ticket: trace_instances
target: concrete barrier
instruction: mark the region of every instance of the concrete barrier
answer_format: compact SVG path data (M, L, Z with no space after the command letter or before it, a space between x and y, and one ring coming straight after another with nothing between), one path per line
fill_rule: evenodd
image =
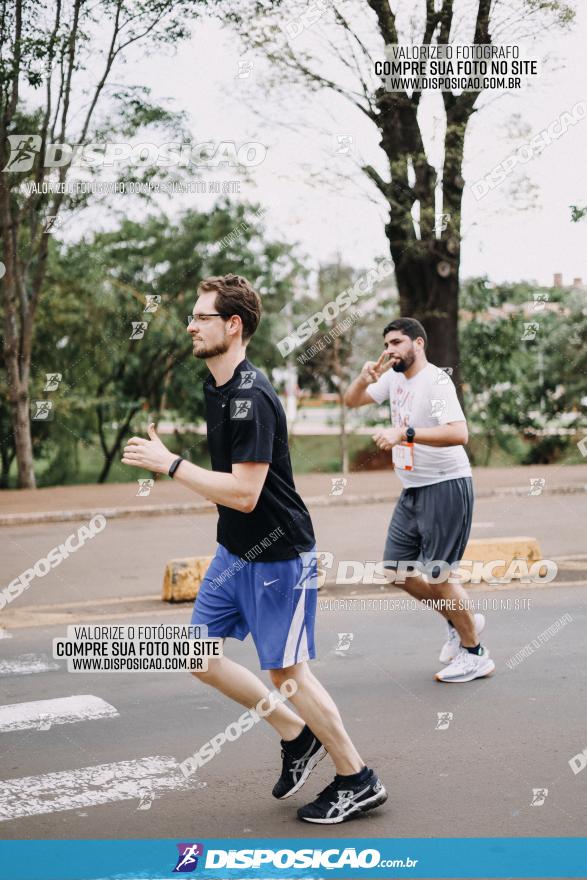
M514 559L526 561L528 567L543 557L537 538L524 536L473 539L469 540L463 555L463 560L486 563L493 561L504 560L501 565L495 565L492 569L493 578L503 577ZM170 560L166 566L163 583L162 600L169 602L180 602L193 601L196 597L203 578L213 557L189 557ZM515 579L521 575L513 573L511 578ZM464 583L470 579L465 575Z
M484 563L488 563L493 560L503 560L505 564L493 566L493 577L498 578L504 576L506 571L514 559L526 561L528 566L542 558L539 542L535 537L517 536L515 537L500 537L471 539L467 545L463 555L463 560L479 561Z
M193 601L196 597L202 581L212 560L212 556L192 557L173 559L168 562L165 569L162 594L162 600L169 602L180 602Z

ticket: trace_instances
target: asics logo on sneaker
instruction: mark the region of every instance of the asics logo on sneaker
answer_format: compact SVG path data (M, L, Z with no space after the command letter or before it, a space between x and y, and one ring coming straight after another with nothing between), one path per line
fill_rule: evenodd
M345 791L341 790L337 792L338 798L337 802L331 802L332 806L328 812L327 816L333 815L337 810L339 814L347 812L352 807L356 806L360 799L369 792L371 786L368 784L365 788L358 792L354 792L351 790Z
M303 773L304 770L307 763L307 758L304 757L293 762L290 771L293 778L296 783Z
M331 802L331 810L329 810L328 815L330 815L336 810L339 812L343 812L346 808L355 804L355 800L357 796L352 790L348 791L337 791L337 802Z
M315 738L306 753L300 758L292 761L290 769L291 774L295 782L301 777L304 771L315 745L316 741Z

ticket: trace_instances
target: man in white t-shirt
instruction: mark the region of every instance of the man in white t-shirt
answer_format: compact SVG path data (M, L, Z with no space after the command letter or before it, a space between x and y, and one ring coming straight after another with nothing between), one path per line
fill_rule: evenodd
M392 427L376 431L373 438L379 448L391 451L396 472L403 488L389 525L384 554L384 567L395 571L401 561L405 579L397 578L394 582L419 600L434 600L434 607L448 620L448 638L442 648L439 660L448 665L434 676L440 681L463 682L490 675L496 667L487 648L480 644L479 636L485 625L484 615L470 613L467 593L452 575L458 568L470 534L474 499L470 464L463 445L468 439L467 423L452 380L446 371L429 363L426 357L427 334L420 322L411 318L400 318L388 324L383 331L384 351L377 362L368 361L346 392L345 402L350 408L389 401Z

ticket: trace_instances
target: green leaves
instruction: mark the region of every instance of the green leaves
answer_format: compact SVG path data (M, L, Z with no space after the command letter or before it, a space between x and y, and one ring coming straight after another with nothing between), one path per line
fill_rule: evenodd
M565 288L538 288L532 284L490 285L484 280L476 279L463 285L460 342L462 374L465 381L465 400L471 425L503 444L509 435L532 437L545 430L558 431L585 423L584 408L585 391L587 387L587 318L584 307L584 292ZM558 455L560 444L540 442L541 455Z
M206 373L205 365L194 357L184 318L193 308L198 282L206 276L234 271L249 278L262 297L264 316L249 346L249 357L265 371L284 364L274 342L282 326L281 309L294 297L294 284L299 283L304 269L289 245L265 238L259 206L222 202L208 213L189 211L172 221L163 214L152 214L140 222L125 219L113 231L97 233L67 247L52 236L46 293L40 304L34 340L31 390L34 397L52 397L55 405L55 419L48 423L32 423L37 453L51 462L43 480L64 479L63 460L77 461L71 445L90 443L103 449L103 461L96 460L94 478L106 479L111 471L120 479L125 479L117 454L126 437L141 430L137 415L159 414L179 424L197 421L203 417L202 381ZM58 390L48 395L42 391L48 372L61 372L63 377Z

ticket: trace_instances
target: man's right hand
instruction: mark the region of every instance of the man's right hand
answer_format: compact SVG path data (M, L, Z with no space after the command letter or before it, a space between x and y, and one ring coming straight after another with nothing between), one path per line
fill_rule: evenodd
M360 378L365 385L368 385L378 380L382 374L391 368L393 360L385 350L379 358L377 362L369 361L366 362L363 367L360 374Z

